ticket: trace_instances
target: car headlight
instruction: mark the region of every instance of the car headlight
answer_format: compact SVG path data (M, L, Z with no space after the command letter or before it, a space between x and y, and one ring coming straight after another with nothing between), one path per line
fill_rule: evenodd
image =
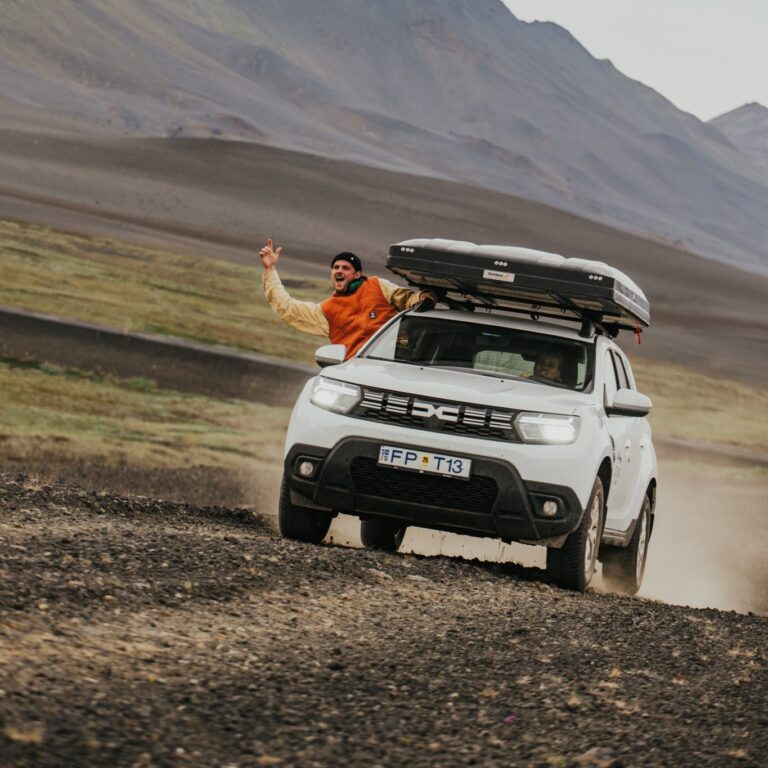
M313 404L330 411L341 413L348 413L361 401L361 390L359 386L320 376L315 381L310 398Z
M579 417L541 413L523 412L516 417L515 424L523 441L527 443L550 444L570 444L576 440L579 428Z

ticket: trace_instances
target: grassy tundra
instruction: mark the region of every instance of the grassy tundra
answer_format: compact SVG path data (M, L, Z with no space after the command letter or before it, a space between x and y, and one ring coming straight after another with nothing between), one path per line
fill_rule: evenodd
M110 325L129 330L168 334L308 362L321 340L295 331L278 320L262 297L259 266L249 267L203 257L177 254L106 239L74 235L34 225L0 220L0 304ZM0 359L1 419L0 458L12 456L17 460L41 450L143 465L184 467L195 464L240 467L246 462L276 460L267 447L280 442L288 411L257 404L195 396L159 389L148 379L119 380L37 363ZM654 402L651 419L655 433L696 441L728 444L768 453L768 421L757 416L768 412L768 392L670 365L638 359L635 368L640 387ZM318 300L327 295L327 282L286 274L283 279L297 298Z

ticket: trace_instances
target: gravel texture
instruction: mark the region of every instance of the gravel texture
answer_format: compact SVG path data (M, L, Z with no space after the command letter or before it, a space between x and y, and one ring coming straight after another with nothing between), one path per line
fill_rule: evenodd
M268 522L247 509L223 509L98 493L60 484L42 485L21 475L0 475L0 765L7 766L437 766L764 766L768 747L766 618L673 606L610 595L567 593L546 584L540 571L451 559L382 554L328 545L316 547L280 540Z

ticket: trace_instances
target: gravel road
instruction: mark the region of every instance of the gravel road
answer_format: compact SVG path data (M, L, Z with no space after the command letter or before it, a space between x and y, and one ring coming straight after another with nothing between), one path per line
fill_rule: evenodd
M0 764L4 766L241 766L702 766L765 766L768 743L766 618L590 593L578 596L549 586L537 570L451 559L381 554L329 545L314 547L280 540L268 522L246 509L211 508L92 492L60 484L42 485L23 476L0 475Z

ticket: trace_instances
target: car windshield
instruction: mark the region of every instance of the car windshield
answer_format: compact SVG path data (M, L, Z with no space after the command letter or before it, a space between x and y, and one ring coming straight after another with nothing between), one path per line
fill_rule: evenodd
M591 381L593 368L593 344L501 326L444 319L409 313L399 318L382 333L365 352L363 357L431 367L454 369L484 375L520 379L583 391Z

